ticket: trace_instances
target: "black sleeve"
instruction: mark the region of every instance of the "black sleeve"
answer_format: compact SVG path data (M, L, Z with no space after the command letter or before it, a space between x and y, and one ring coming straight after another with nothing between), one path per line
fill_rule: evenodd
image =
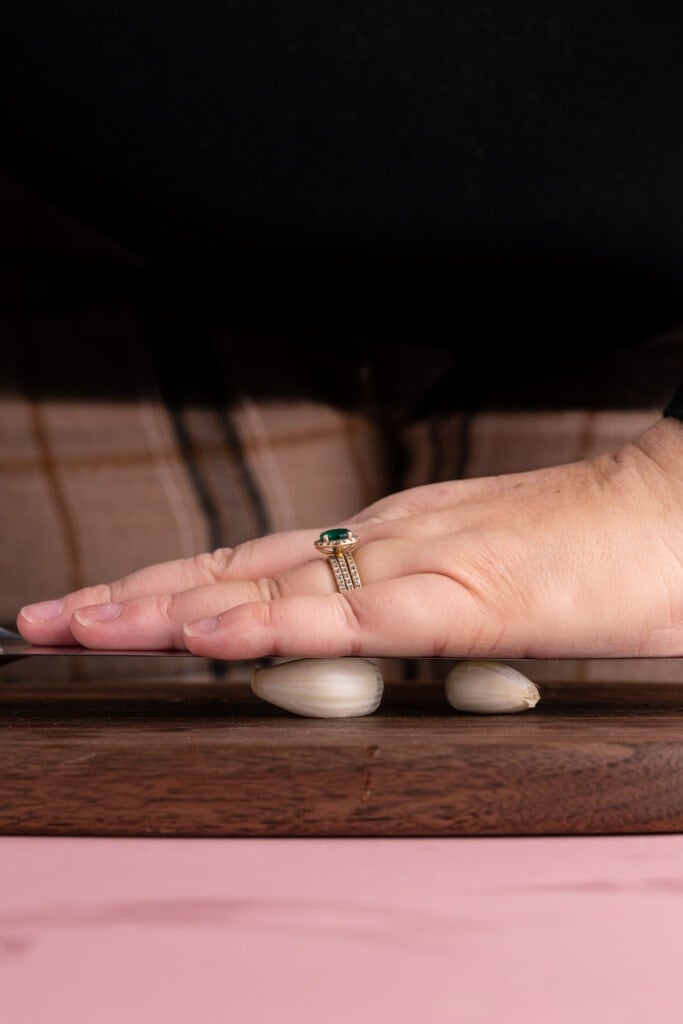
M678 390L664 411L663 415L666 417L674 417L683 420L683 385L682 383Z
M350 5L288 0L143 0L134 4L5 0L0 10L0 94L12 100L0 105L0 161L5 169L53 202L149 259L164 294L219 311L238 326L293 323L332 335L451 348L482 365L532 357L536 348L578 351L588 366L596 351L625 346L671 329L683 320L683 208L680 201L680 169L683 156L683 63L680 58L683 11L679 0L659 0L656 17L640 0L593 6L584 18L570 0L425 2L382 0Z

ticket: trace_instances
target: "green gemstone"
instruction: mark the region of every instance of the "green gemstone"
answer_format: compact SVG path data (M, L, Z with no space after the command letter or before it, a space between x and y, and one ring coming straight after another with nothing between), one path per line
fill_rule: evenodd
M349 539L352 532L345 528L339 529L331 529L323 532L320 536L319 540L323 543L331 543L343 541Z

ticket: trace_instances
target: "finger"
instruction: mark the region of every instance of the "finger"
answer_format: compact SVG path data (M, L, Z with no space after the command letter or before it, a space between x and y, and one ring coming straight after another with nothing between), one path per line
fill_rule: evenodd
M241 581L197 587L174 594L148 595L120 603L97 605L76 609L71 622L71 631L77 642L87 647L114 650L146 650L185 649L184 623L198 618L216 615L228 608L247 603L276 600L285 592L291 593L290 584L281 578L262 578L257 581ZM320 559L305 564L293 573L291 584L303 593L330 592L334 589L334 581L325 563Z
M325 558L319 556L275 577L263 577L256 581L234 581L192 588L175 594L147 595L123 602L82 607L75 611L71 623L71 632L78 643L93 648L127 650L185 648L184 624L201 618L214 616L240 604L281 599L297 595L318 594L323 595L337 592L336 579ZM381 580L401 575L414 556L413 547L404 541L389 540L368 545L358 553L357 564L363 580Z
M468 591L442 576L423 574L386 581L341 594L294 596L275 601L263 601L236 606L218 616L187 624L184 631L188 649L198 655L216 659L245 660L271 656L300 657L338 657L355 656L378 657L466 656L474 641L485 643L487 628L495 629L486 619L479 604Z
M71 629L73 613L78 609L98 604L121 603L145 595L171 594L225 580L253 580L281 573L309 558L319 530L299 530L270 535L247 542L233 549L223 548L189 558L173 560L146 567L111 583L105 583L71 592L63 598L26 606L20 609L17 619L17 628L24 638L35 644L69 645L76 639Z

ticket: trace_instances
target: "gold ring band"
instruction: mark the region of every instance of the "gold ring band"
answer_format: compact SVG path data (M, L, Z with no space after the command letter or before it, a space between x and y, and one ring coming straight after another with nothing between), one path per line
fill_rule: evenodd
M332 570L339 592L344 592L360 588L362 583L357 565L350 551L358 544L359 538L346 528L325 530L315 542L315 547L328 555L327 560Z
M362 585L358 568L352 554L348 551L343 553L351 579L353 588L360 588Z

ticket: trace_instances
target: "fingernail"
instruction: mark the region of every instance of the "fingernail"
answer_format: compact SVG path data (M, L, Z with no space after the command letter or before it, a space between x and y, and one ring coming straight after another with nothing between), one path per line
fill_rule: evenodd
M32 623L45 621L53 619L59 616L63 608L64 603L64 599L55 599L26 606L20 609L22 616L28 621Z
M124 606L123 603L108 603L84 607L76 611L74 615L78 622L83 625L107 622L116 618L121 612Z
M204 618L192 623L188 623L183 626L183 631L187 636L194 637L208 634L215 630L219 621L217 616L212 618Z

